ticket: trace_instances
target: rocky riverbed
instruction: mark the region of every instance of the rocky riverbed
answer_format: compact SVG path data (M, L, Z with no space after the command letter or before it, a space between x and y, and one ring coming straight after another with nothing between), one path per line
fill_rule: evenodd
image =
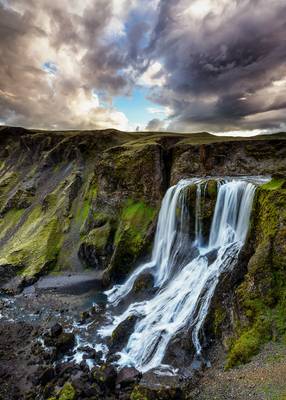
M133 367L126 367L118 371L113 364L112 359L106 360L103 353L101 345L97 347L93 340L97 325L102 317L102 309L104 305L104 297L101 292L94 290L87 290L84 294L79 292L76 281L83 287L83 276L71 275L70 279L66 276L58 277L52 280L57 285L53 288L48 285L50 279L44 283L36 284L26 289L20 294L13 296L2 295L0 302L0 371L1 399L45 399L52 398L64 400L73 399L158 399L177 399L184 398L186 392L181 389L198 380L197 372L188 377L181 375L165 376L150 372L143 375Z
M1 400L42 399L78 400L82 399L163 400L172 399L225 400L229 399L242 400L250 398L257 400L284 400L286 395L285 377L286 373L286 345L282 342L267 344L251 363L225 371L226 354L222 346L218 346L212 351L210 368L201 368L188 375L163 376L150 372L143 375L133 368L127 367L118 372L111 362L102 359L102 352L87 344L93 331L92 324L96 324L100 316L100 308L95 305L95 299L102 307L103 301L100 291L90 290L85 293L79 293L75 285L76 278L74 274L69 285L67 276L57 278L57 287L43 289L42 285L29 287L22 293L15 296L2 295L0 302L0 378L1 393ZM78 276L78 282L82 282L82 276ZM80 340L86 340L85 344L80 344Z

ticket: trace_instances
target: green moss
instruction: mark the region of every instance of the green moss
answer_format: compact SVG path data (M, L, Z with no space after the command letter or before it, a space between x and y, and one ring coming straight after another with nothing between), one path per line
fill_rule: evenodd
M24 212L24 210L23 209L19 210L10 209L1 219L0 217L0 238L1 240L12 227L16 226L22 216Z
M76 223L82 226L86 219L88 215L90 207L90 203L89 200L84 200L83 205L77 209L76 216L75 214L75 219Z
M213 198L211 199L216 199L218 190L217 187L217 181L215 180L209 180L207 183L207 191L208 197Z
M106 224L98 228L96 228L89 232L85 237L83 241L84 242L88 245L92 245L96 248L98 252L102 252L105 248L108 242L111 230L111 227L109 222L106 223Z
M59 394L59 400L75 400L76 398L76 392L74 388L71 383L67 382L60 391Z
M115 235L115 251L112 258L109 271L114 278L121 278L127 274L131 269L134 263L139 256L145 250L147 245L146 240L148 229L155 216L155 209L142 202L135 202L128 200L122 210L120 218L120 222Z
M221 326L226 316L225 310L221 307L220 306L215 309L214 316L213 327L216 337L220 336L221 330Z
M0 177L0 210L5 206L9 193L14 189L17 184L18 179L18 175L16 172L8 171L1 176Z
M5 174L0 177L0 191L9 189L8 190L13 187L18 178L18 174L15 172L11 171L7 171Z
M134 202L129 200L123 209L121 216L121 225L116 233L115 240L116 245L120 242L122 233L128 231L134 235L134 239L132 243L136 248L138 244L142 239L142 234L146 233L148 227L154 216L154 209L148 206L142 202Z
M250 360L252 356L258 352L261 345L270 340L281 340L286 334L286 248L286 191L280 183L271 181L271 185L267 184L258 189L253 216L253 231L252 236L255 241L255 251L248 264L248 271L243 282L236 291L241 310L240 311L244 318L239 317L234 338L231 345L227 363L228 367Z
M147 396L144 392L142 392L139 386L135 386L130 396L130 400L149 400Z
M37 206L29 215L23 224L18 229L15 234L11 235L10 240L0 249L0 265L4 265L9 264L17 266L21 265L25 267L23 274L25 276L30 276L41 272L44 268L48 268L51 264L55 262L61 243L61 231L58 218L54 215L47 215L42 211L41 206Z
M261 189L264 190L276 190L282 188L283 184L285 183L285 179L279 178L281 179L275 178L269 182L261 186Z
M257 354L259 350L261 345L265 342L265 333L261 327L254 326L254 327L243 332L236 341L234 341L232 348L228 354L226 366L227 369L240 364L248 362L253 356Z
M83 189L83 196L82 194L83 201L78 202L75 214L75 223L82 231L85 221L86 221L88 216L91 209L92 203L95 198L97 194L97 187L95 183L93 181L93 176L87 179L87 183L85 185Z
M103 212L94 212L93 214L93 218L94 224L96 227L100 227L104 225L111 220L112 220L112 217L109 215Z

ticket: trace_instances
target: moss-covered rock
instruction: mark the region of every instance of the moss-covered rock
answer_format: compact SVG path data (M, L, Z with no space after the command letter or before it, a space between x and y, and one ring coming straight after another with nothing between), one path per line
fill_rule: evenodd
M286 239L286 191L283 187L284 181L276 179L257 189L256 205L253 215L253 227L254 253L250 259L248 265L247 273L243 281L236 291L236 296L239 307L235 314L235 333L231 343L227 361L228 367L250 360L252 356L258 352L261 345L269 340L276 340L283 337L286 333Z
M32 203L34 195L32 191L24 190L20 188L9 197L8 198L1 211L2 214L12 209L18 210L28 208Z
M198 191L199 187L196 183L189 186L185 189L187 193L188 199L190 220L189 225L189 229L190 237L194 240L196 233L196 229L199 229L196 225L196 218L198 219L197 222L201 229L200 233L201 235L201 239L205 244L208 240L208 237L214 213L217 195L217 180L206 180L199 184L201 193L200 196L200 204L197 204L198 197L199 195Z
M126 319L119 324L114 330L111 337L110 336L109 346L110 352L113 353L120 351L124 346L127 342L130 335L138 319L138 316L132 315Z
M139 276L135 281L132 289L132 293L140 293L145 291L153 287L154 283L154 276L150 273L146 272L139 275Z
M121 280L128 274L136 261L147 249L151 242L152 234L151 228L155 218L156 210L143 202L135 202L129 199L125 204L121 212L119 225L116 232L114 243L115 249L107 272L112 280Z
M111 245L109 240L111 233L111 226L109 222L106 222L104 225L99 227L92 230L82 239L79 250L79 256L89 267L93 267L101 269L107 267L107 258L111 251L110 247Z
M145 386L145 385L140 383L134 387L130 396L130 400L183 400L185 397L182 390L180 388L167 385L159 385L152 387Z
M40 273L45 269L50 267L56 260L61 244L61 230L58 218L55 216L47 216L42 211L40 205L33 210L19 228L15 235L10 235L10 237L2 248L0 248L0 265L10 264L15 266L24 265L25 269L22 274L25 276L35 275Z
M67 382L60 391L59 393L58 400L75 400L76 398L76 392L72 384L68 382Z

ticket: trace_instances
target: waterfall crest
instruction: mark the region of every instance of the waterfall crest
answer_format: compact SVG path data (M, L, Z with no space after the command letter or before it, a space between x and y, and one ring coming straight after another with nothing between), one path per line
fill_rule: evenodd
M199 179L181 180L177 185L168 189L163 200L159 216L151 260L137 268L123 285L118 285L106 292L111 309L115 307L132 289L134 283L141 273L148 271L154 275L154 284L157 289L156 293L151 299L132 303L122 314L112 317L112 322L101 329L100 333L103 337L111 335L114 329L123 321L131 315L139 316L133 332L130 336L127 344L120 353L119 365L132 365L144 372L150 369L162 366L164 356L168 345L176 333L186 327L191 328L193 344L197 355L201 354L200 332L207 314L212 297L221 274L231 268L236 261L239 252L246 238L253 199L256 187L254 183L243 179L221 179L217 181L218 193L212 222L207 243L203 243L199 216L201 204L201 199L205 190L205 181ZM191 221L187 201L186 188L192 184L197 184L195 228L195 239L191 241L186 229ZM216 257L208 257L209 253L214 253Z

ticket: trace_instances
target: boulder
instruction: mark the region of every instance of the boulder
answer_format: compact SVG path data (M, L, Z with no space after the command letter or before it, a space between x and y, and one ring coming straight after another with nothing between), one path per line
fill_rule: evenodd
M131 315L125 320L120 323L114 330L110 339L110 345L109 347L110 353L114 353L122 349L123 347L127 342L131 332L133 329L138 318L137 316L133 315Z
M132 292L134 293L138 293L144 291L145 291L153 287L154 283L154 278L152 274L147 272L145 272L138 277L134 283Z
M102 387L110 391L114 390L116 383L117 376L117 372L114 366L110 364L104 364L97 368L94 368L93 372L93 376L96 382Z
M117 376L116 383L116 385L120 385L121 388L138 383L138 382L142 376L142 375L136 368L132 367L123 367L119 372Z
M42 373L39 378L39 381L42 386L44 386L54 379L55 375L55 373L54 368L50 367L47 367Z
M50 330L50 334L52 338L55 338L59 336L63 331L63 326L58 323L57 323L53 325Z

